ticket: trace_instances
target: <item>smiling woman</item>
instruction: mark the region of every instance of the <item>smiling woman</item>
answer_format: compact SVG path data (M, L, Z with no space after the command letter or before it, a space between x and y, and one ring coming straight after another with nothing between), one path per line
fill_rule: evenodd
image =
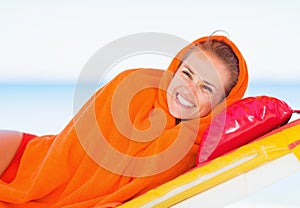
M223 42L213 40L215 41L208 41L197 45L189 50L185 55L168 88L168 104L170 112L173 116L179 119L191 119L205 116L218 104L227 96L232 88L237 82L239 71L238 59L229 45Z
M209 36L197 40L185 47L174 57L167 70L141 69L126 70L118 75L97 91L84 105L64 129L58 135L47 135L34 137L27 143L25 149L16 152L19 158L13 158L19 166L5 167L11 159L12 153L2 168L16 175L5 175L6 180L0 175L0 206L25 207L115 207L160 185L195 167L196 157L204 131L210 124L212 117L218 112L229 104L241 99L245 92L248 82L248 74L245 60L237 48L228 38L221 36ZM221 49L217 47L210 47L218 44L227 46L239 61L234 65L238 68L238 72L232 73L231 65L218 55L212 52L211 48ZM5 149L10 145L17 148L19 141L13 144L9 137L3 136L1 149ZM208 48L195 50L200 44ZM233 82L235 74L238 79Z

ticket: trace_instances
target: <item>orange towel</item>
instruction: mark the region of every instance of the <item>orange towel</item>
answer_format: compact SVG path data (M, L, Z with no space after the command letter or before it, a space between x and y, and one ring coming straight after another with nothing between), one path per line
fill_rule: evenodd
M86 103L59 135L45 135L30 141L25 150L15 179L8 184L0 180L0 207L39 207L66 207L79 208L92 207L116 207L122 203L178 176L194 166L199 143L204 130L209 124L211 114L204 118L181 122L176 124L175 119L168 113L165 90L173 74L178 67L179 61L175 58L171 63L167 71L148 69L129 70L122 73L96 92ZM212 38L225 41L232 47L239 59L240 71L238 83L231 92L225 102L231 103L241 98L246 90L248 78L246 64L241 54L231 41L221 36L213 36ZM179 58L183 56L189 45L178 54ZM208 38L202 38L194 42L202 42ZM224 107L222 102L216 109Z

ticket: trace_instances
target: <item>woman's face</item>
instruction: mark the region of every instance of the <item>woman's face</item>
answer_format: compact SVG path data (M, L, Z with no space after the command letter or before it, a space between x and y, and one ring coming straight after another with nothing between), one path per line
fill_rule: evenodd
M222 62L217 58L205 52L198 50L192 52L181 64L170 83L167 92L167 97L169 112L175 117L181 119L192 119L205 116L210 113L213 108L225 97L225 89L229 86L230 76L230 72Z

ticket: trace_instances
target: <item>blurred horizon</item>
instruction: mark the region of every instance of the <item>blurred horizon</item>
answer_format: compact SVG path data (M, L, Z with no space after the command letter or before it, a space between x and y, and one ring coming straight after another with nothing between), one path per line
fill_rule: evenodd
M52 86L59 85L75 85L78 81L78 79L60 80L50 79L46 80L40 79L24 79L4 80L0 79L0 85L49 85L54 85ZM288 79L276 80L274 79L270 80L264 79L266 80L260 79L250 79L249 82L249 86L253 87L253 86L257 85L261 85L265 86L269 85L282 86L289 86L300 85L300 84L299 80L292 80Z

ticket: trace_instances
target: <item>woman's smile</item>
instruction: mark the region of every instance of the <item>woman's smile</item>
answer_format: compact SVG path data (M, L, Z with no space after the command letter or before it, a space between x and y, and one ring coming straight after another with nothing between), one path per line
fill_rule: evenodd
M187 98L182 95L178 93L176 93L176 100L178 104L184 108L191 108L196 106L194 103Z

